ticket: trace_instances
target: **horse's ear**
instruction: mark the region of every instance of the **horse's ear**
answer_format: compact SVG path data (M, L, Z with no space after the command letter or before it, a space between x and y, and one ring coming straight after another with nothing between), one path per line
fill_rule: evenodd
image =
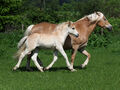
M90 21L92 20L92 16L90 15L86 17L88 18L87 19Z
M70 27L72 23L71 21L68 21L68 27Z

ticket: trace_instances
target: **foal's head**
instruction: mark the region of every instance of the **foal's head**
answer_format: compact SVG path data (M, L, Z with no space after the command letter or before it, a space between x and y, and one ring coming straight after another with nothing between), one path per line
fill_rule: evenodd
M104 13L98 12L96 12L90 15L88 15L88 17L90 20L94 22L94 20L97 24L99 26L103 28L108 28L106 29L112 30L112 25L111 25L103 14Z
M68 21L67 24L68 29L68 33L73 35L77 37L79 36L79 34L76 29L74 24L72 23L74 22Z

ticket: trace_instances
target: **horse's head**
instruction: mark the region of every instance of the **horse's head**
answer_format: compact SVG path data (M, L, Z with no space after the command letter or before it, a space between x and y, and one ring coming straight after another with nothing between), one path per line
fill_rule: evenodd
M67 22L68 26L68 33L69 33L77 37L79 36L79 34L76 29L74 24L72 23L74 22L69 21Z
M104 15L100 12L96 12L97 15L99 16L97 25L101 27L106 28L109 30L112 30L112 26L108 21Z
M112 30L112 25L111 25L103 14L104 13L98 12L96 12L90 15L88 15L88 18L92 21L98 22L97 23L97 25L103 28L108 28L106 29Z

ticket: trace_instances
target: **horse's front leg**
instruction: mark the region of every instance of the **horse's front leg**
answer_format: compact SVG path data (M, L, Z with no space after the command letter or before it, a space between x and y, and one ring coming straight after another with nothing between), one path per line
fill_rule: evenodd
M79 50L80 52L86 56L87 56L87 58L83 64L81 64L81 68L84 68L88 63L90 59L91 55L85 50Z
M53 54L53 61L44 69L46 70L50 69L57 60L58 58L58 51L56 49Z
M73 67L75 58L79 45L74 45L72 50L71 61L71 66L69 67L73 68L74 71L76 71Z

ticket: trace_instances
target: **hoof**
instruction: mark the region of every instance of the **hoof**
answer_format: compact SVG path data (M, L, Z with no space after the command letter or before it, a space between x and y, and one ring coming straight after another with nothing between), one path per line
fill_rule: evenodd
M11 70L16 71L18 67L16 66Z
M81 64L80 67L82 69L86 68L85 67L85 65Z
M44 72L42 68L40 71L40 72Z
M16 71L17 70L13 68L12 71Z
M50 68L46 67L42 69L45 71L46 70L50 70L48 69Z
M71 69L71 73L72 72L78 71L75 69Z

